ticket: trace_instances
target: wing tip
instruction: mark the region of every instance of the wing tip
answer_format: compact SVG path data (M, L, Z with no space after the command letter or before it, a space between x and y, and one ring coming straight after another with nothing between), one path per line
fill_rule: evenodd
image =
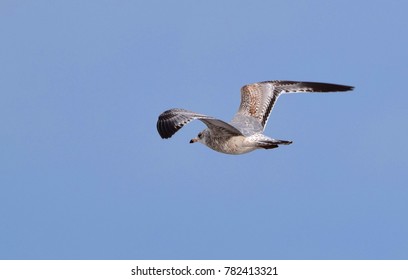
M162 139L167 139L171 138L174 134L193 119L197 118L196 113L183 109L178 108L174 108L165 111L159 115L156 126L159 134ZM188 116L192 114L192 116Z
M352 86L339 84L330 83L316 82L301 81L283 80L270 80L268 81L264 81L256 83L254 84L269 84L267 83L273 84L279 86L292 85L296 85L315 88L313 89L315 90L332 91L352 91L356 87Z
M342 85L336 85L339 92L340 91L353 91L355 87L354 86Z

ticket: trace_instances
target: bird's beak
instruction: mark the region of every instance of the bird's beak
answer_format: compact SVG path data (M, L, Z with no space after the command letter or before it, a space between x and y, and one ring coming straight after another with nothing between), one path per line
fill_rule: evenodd
M189 143L194 143L198 141L198 138L195 138L191 139Z

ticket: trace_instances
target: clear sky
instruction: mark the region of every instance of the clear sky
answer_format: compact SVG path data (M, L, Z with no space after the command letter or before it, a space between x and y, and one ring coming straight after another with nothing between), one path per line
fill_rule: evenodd
M0 228L0 259L408 259L408 112L407 74L408 70L407 1L129 1L25 1L3 0L0 4ZM245 84L276 79L329 82L356 86L352 93L284 95L278 100L264 134L279 139L294 140L293 144L272 150L260 150L240 156L225 155L213 151L200 144L187 144L204 126L199 120L187 125L169 140L162 140L156 130L157 117L163 111L177 106L227 120L231 119L239 105L240 87Z

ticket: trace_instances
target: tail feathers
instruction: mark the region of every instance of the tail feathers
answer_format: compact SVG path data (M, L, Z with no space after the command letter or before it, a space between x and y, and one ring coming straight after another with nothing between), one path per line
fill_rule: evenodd
M292 141L287 140L283 140L271 139L272 140L259 141L257 144L258 147L266 149L273 149L279 147L279 145L287 145L292 144Z

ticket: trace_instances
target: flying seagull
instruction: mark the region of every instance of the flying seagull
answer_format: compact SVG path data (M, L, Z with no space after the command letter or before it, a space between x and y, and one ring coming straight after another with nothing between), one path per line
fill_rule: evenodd
M199 142L218 152L229 154L241 154L250 152L257 149L272 149L276 148L280 145L289 145L293 141L273 139L263 134L267 121L276 101L281 94L288 93L311 92L336 92L353 90L354 87L350 86L326 83L290 81L285 81L277 80L275 81L266 81L246 85L241 88L241 102L238 110L231 122L228 123L210 116L193 112L185 109L171 109L164 112L159 116L157 123L157 130L161 137L166 139L171 137L186 124L193 120L197 119L203 122L207 128L200 132L196 138L191 139L190 143Z

